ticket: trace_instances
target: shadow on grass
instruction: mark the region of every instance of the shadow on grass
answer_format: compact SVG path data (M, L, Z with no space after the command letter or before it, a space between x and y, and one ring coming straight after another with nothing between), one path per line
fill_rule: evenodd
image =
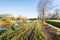
M58 22L56 22L46 21L46 23L50 24L56 27L60 28L60 23Z

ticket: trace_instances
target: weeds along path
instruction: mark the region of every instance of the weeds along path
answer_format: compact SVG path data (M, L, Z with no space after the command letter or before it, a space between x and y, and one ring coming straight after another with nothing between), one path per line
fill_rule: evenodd
M56 34L57 30L49 26L45 25L41 25L41 27L45 34L47 35L48 39L49 40L57 40Z
M28 24L23 27L21 27L17 30L12 33L13 34L8 35L4 38L2 39L5 40L48 40L47 36L46 35L42 30L40 26L40 24L37 20L36 22L32 22L31 24Z
M33 23L32 25L30 24L32 26L27 26L24 31L21 32L15 36L10 39L13 40L28 40L28 36L29 36L34 27L33 25L34 25Z
M28 24L23 27L21 27L17 30L3 38L3 40L48 40L47 36L46 35L42 30L40 26L40 24L37 20L36 22L34 22L30 24Z
M18 38L20 40L29 40L30 36L31 35L34 28L34 24L23 36Z
M4 38L3 36L2 40L15 40L13 38L18 39L19 35L22 36L24 32L25 33L26 32L31 28L32 24L31 25L27 24L24 25L26 26L22 26L20 27L16 30L10 34L7 34ZM15 37L16 37L17 38L15 38Z
M9 33L4 36L3 36L1 40L57 40L56 35L56 30L55 29L50 27L46 25L42 25L39 21L35 21L33 22L27 23L21 26L9 34Z
M11 38L18 34L20 33L18 32L20 32L24 30L23 28L25 26L22 26L20 27L16 30L10 34L8 34L2 39L5 40L11 40ZM23 30L22 30L22 29L23 29Z
M45 34L42 30L40 26L40 24L41 23L37 22L36 21L35 26L32 32L31 33L31 34L28 39L29 40L48 40L46 35Z
M45 35L40 27L40 23L38 22L34 23L34 24L26 33L21 36L22 37L17 38L17 40L48 40L46 35Z

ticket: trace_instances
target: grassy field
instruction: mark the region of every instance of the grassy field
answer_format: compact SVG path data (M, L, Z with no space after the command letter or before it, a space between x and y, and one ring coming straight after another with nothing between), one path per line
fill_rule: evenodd
M60 40L60 20L50 20L46 21L45 25L46 24L59 31L56 32L58 40Z
M47 23L59 29L60 29L60 20L49 20L45 22Z
M11 28L6 28L6 30L2 32L0 35L0 40L49 40L50 39L50 40L54 40L54 38L52 36L53 35L56 38L56 40L60 40L60 32L58 32L58 29L57 32L54 34L54 31L53 34L51 33L52 32L52 30L48 30L48 29L46 30L46 27L45 27L41 25L41 22L37 20L35 20L30 22L25 22L25 23L22 23L15 26L12 26ZM51 26L47 26L47 28L52 29L52 28L55 29L54 27L51 27ZM57 35L56 37L55 35ZM51 39L49 37L51 37ZM51 27L51 28L50 27ZM54 30L55 31L55 30ZM50 31L51 31L51 32Z

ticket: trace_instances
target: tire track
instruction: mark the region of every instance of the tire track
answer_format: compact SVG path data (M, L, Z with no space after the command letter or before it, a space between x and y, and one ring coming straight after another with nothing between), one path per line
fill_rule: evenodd
M41 25L41 27L44 33L47 35L48 39L49 40L57 40L56 35L57 30L53 28L46 25Z

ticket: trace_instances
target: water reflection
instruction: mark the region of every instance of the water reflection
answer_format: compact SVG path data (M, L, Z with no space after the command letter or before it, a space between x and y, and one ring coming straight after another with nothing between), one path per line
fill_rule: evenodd
M0 30L6 30L6 28L0 28Z

